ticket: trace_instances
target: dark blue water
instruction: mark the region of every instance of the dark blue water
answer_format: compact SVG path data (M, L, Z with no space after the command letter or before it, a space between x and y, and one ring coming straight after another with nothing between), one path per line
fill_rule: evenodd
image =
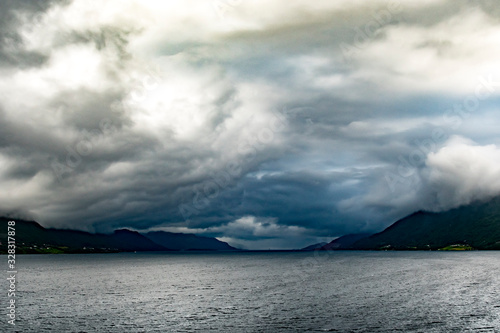
M17 324L14 330L8 327L6 314L0 326L0 331L43 332L404 332L500 332L500 252L336 252L330 253L217 253L49 255L18 256ZM2 292L2 304L7 305L6 292ZM4 280L3 291L7 288Z

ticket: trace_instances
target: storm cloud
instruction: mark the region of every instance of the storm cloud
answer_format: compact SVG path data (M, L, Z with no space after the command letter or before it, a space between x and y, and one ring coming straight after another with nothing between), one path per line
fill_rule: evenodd
M119 228L189 232L217 237L237 246L249 248L297 248L352 232L376 232L417 209L441 211L500 194L499 159L500 43L500 9L495 1L438 0L414 1L225 1L99 1L74 0L70 1L0 1L0 214L38 220L45 226L104 232Z

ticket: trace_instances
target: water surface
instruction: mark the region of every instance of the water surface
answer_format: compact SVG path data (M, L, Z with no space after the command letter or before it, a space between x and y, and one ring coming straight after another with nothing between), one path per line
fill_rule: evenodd
M500 332L500 252L339 252L328 253L138 253L63 255L26 255L17 257L18 274L17 325L14 331L27 332L298 332ZM6 293L1 293L2 305L7 303ZM5 317L1 327L8 327ZM6 290L5 280L2 289Z

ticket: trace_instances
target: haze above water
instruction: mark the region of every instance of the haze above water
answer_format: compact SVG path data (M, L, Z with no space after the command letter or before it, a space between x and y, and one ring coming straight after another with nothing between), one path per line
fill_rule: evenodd
M310 332L497 332L500 325L500 257L498 252L336 252L329 253L137 253L74 255L44 255L18 256L17 331L25 332ZM6 295L2 294L2 304L6 304Z

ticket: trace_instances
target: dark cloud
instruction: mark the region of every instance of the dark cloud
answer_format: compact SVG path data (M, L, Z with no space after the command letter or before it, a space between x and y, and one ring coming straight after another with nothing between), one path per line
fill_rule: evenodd
M30 66L39 66L47 60L47 56L38 52L28 52L20 50L22 42L22 36L19 35L17 28L20 23L19 16L22 13L33 19L37 19L41 15L53 4L61 1L54 0L50 1L22 0L18 1L14 0L1 0L0 5L0 66L19 66L23 67Z
M59 2L0 1L0 71L0 185L0 211L5 214L39 219L44 225L102 231L123 227L191 232L219 237L234 245L255 248L296 248L348 233L378 231L400 217L419 209L441 210L497 194L497 146L498 56L500 49L496 43L498 14L493 1L426 1L396 5L381 1L350 3L321 2L314 4L305 1L239 4L220 17L211 6L195 2L173 8L174 3L106 2L76 0Z

